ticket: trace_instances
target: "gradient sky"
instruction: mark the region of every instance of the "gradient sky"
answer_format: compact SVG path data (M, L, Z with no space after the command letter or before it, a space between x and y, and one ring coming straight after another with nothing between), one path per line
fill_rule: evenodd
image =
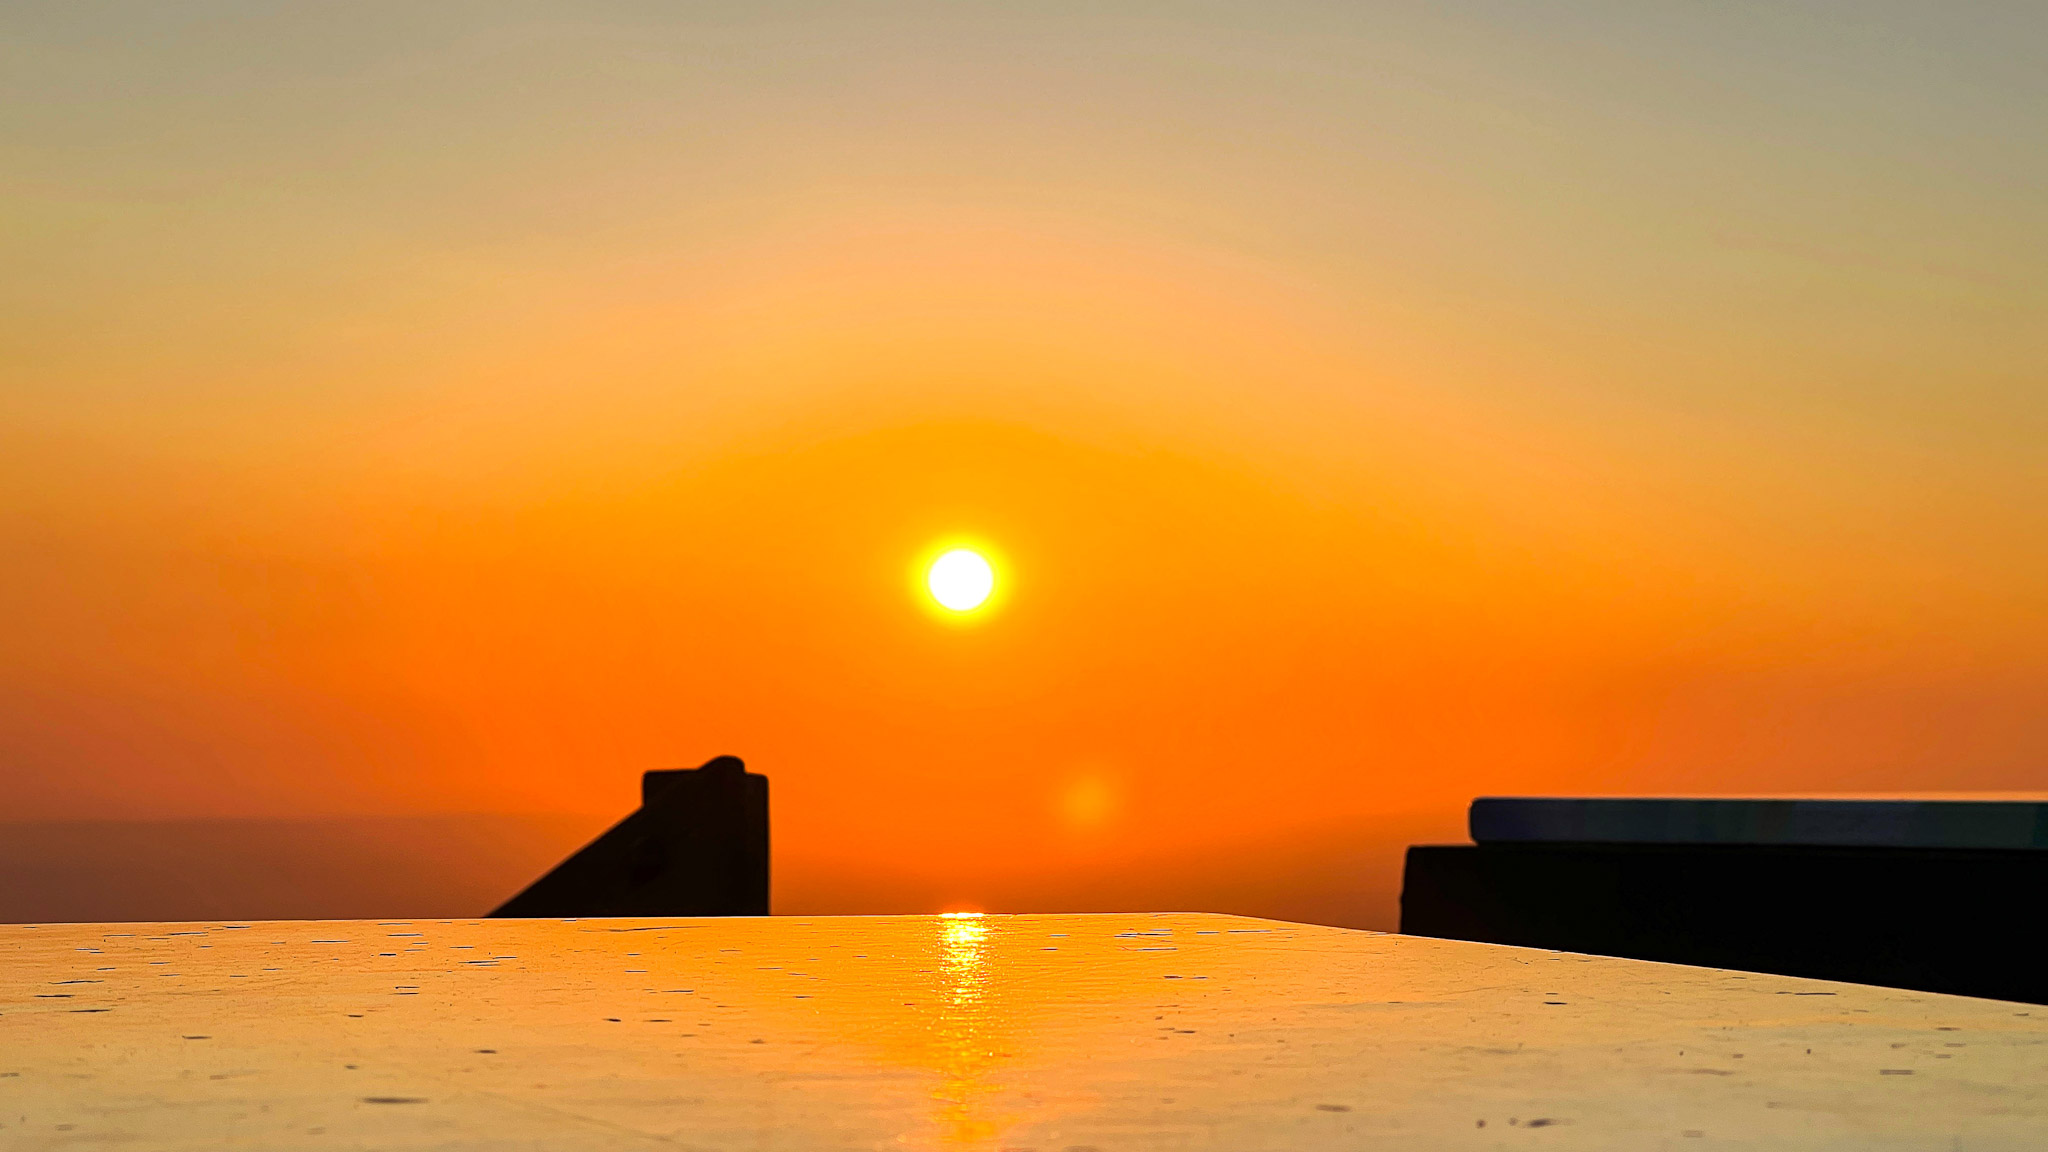
M1197 858L1506 791L2037 789L2048 787L2048 9L2036 3L656 4L98 4L73 1L0 10L0 771L9 819L496 811L623 813L644 770L736 752L775 780L778 884L860 870L961 894L1051 869ZM994 545L1003 605L971 628L936 627L905 573L934 542L964 534Z

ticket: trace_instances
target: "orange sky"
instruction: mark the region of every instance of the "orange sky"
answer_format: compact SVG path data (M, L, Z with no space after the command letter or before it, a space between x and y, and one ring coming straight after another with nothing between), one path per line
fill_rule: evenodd
M1849 34L1817 5L1768 14L1563 7L1550 25L1506 5L1325 8L827 11L572 9L167 14L31 7L8 17L7 252L0 264L0 595L0 758L14 819L485 811L623 813L642 770L737 752L774 779L778 885L806 892L858 872L887 892L1031 893L1031 877L1192 861L1417 813L1444 819L1477 792L2048 787L2048 505L2044 240L2039 76L2014 54L2040 21L1966 28L1880 4ZM967 628L937 625L905 576L916 556L956 535L988 541L1002 561L1002 608Z

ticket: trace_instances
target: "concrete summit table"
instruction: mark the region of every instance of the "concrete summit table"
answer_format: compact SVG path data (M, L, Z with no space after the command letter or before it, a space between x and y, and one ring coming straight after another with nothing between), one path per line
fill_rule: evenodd
M2048 1147L2048 1010L2001 1002L1208 915L1144 915L675 920L297 922L0 927L0 1149L788 1149L965 1148L1066 1152L1153 1149L2037 1149Z

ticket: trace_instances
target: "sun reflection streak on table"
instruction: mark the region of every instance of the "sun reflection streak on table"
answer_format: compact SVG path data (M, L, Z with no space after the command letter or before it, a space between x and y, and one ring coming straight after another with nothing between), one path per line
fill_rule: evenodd
M941 1144L955 1147L980 1148L993 1142L1014 1118L990 1113L991 1100L1002 1088L993 1075L1001 1056L990 1047L994 1038L988 998L990 935L993 926L980 913L948 913L936 921L940 940L941 970L945 987L945 1008L939 1022L942 1059L941 1080L932 1097L940 1105L934 1117Z

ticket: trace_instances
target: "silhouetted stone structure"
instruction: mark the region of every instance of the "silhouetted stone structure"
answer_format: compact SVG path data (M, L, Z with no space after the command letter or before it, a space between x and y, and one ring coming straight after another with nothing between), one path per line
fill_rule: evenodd
M718 756L697 769L648 771L643 776L641 807L491 913L495 917L704 916L764 916L769 914L768 778L747 771L739 757Z
M2048 887L2048 849L1979 845L2032 843L2039 804L1960 802L1855 802L1799 801L1793 813L1780 801L1655 801L1481 800L1473 805L1474 845L1410 847L1406 860L1400 922L1404 933L2048 1004L2048 924L2037 908ZM1904 846L1878 843L1885 836L1900 836ZM1825 843L1794 843L1802 834Z

